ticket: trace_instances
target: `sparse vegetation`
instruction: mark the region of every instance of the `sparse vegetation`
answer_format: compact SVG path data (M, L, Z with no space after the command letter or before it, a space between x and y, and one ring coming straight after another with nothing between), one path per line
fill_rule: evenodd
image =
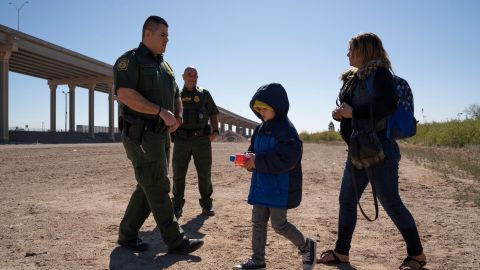
M480 206L480 146L471 146L460 148L437 147L421 146L402 143L401 148L402 155L404 155L418 164L424 165L436 172L443 174L447 179L456 176L462 178L473 178L475 181L471 184L463 184L456 187L457 190L456 199L468 202L473 202L475 205Z
M299 134L302 141L306 143L317 143L324 142L341 141L342 139L339 133L339 132L332 131L328 131L311 133L304 131Z
M431 146L462 147L472 145L480 145L480 118L477 119L455 120L444 122L435 122L418 125L417 130L417 134L406 141L416 144Z
M474 203L475 205L480 206L480 105L472 104L464 110L467 119L463 120L452 120L444 122L435 122L418 125L417 130L417 134L413 137L406 140L407 143L402 143L402 152L410 159L423 164L437 172L444 174L446 177L457 176L464 178L473 178L475 181L471 184L460 185L456 187L457 190L456 199Z

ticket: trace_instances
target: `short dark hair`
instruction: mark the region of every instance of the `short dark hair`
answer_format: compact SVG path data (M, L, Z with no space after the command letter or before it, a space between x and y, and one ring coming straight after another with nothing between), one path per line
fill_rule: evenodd
M145 34L145 31L148 30L152 32L154 32L158 29L158 25L161 24L166 25L164 26L168 27L168 24L165 19L162 18L158 16L153 15L149 17L148 17L144 23L142 33L142 41Z

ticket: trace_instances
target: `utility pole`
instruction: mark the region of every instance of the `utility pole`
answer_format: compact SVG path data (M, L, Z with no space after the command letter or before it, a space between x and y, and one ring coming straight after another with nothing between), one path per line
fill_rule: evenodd
M18 6L14 4L16 3L10 2L8 4L13 6L17 11L17 31L19 31L20 12L23 7L30 2L28 1L23 2L20 6L21 7L16 7Z

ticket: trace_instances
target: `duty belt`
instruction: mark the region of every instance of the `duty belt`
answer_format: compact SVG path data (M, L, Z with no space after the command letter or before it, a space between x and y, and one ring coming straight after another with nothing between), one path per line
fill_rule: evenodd
M192 130L186 129L177 129L175 133L175 136L182 139L190 139L197 138L203 136L205 136L209 134L210 133L206 131L206 128L203 128L199 129L190 129Z
M166 131L166 127L164 123L160 118L154 119L146 119L139 117L134 116L127 113L121 117L120 122L123 123L121 126L122 133L137 145L141 145L144 132L149 131L156 133L162 133Z

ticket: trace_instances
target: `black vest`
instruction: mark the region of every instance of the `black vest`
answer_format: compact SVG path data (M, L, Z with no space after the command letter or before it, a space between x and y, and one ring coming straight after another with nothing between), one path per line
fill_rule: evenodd
M207 108L206 109L207 95L206 90L201 89L197 87L195 90L189 91L184 89L181 93L181 97L183 106L183 123L181 127L183 129L188 129L188 130L204 128L208 123L209 118Z

